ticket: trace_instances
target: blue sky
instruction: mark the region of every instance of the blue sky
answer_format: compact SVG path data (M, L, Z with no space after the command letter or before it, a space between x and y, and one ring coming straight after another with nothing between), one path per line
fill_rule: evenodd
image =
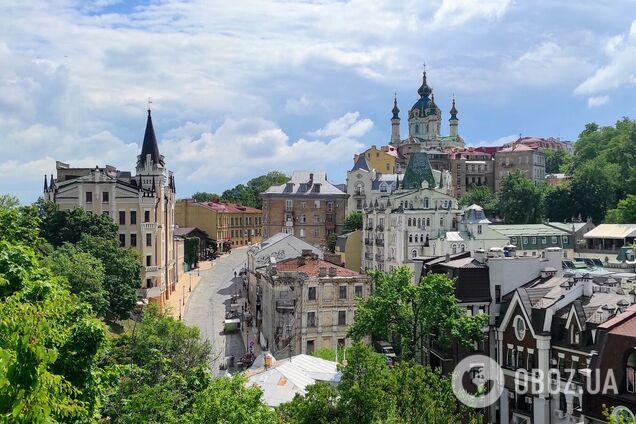
M56 159L78 166L113 165L125 170L133 168L143 137L147 99L151 97L155 127L168 167L176 173L178 194L181 198L200 190L218 192L270 170L325 169L333 182L342 182L355 154L366 146L386 144L390 134L389 118L393 95L397 91L405 135L407 111L416 100L423 62L427 64L428 80L446 120L453 92L456 96L462 137L471 145L495 144L519 134L574 139L588 121L610 126L622 116L636 117L636 0L559 1L467 0L272 1L244 0L233 2L194 0L188 2L99 0L91 2L33 0L0 4L0 176L0 192L13 193L26 203L35 200L41 193L43 175L54 172Z

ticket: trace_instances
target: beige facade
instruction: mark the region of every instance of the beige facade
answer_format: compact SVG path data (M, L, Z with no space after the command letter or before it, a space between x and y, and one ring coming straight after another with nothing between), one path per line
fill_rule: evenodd
M258 301L262 306L262 320L257 321L260 331L260 339L262 347L271 351L274 356L281 355L310 354L316 350L323 348L333 349L351 343L347 338L348 328L353 322L357 304L356 297L367 298L371 292L371 278L345 268L336 266L318 258L315 254L307 252L301 257L285 260L269 266L267 272L257 274L257 281L259 297ZM271 271L272 267L276 269L275 273Z
M197 227L205 231L219 243L226 241L230 242L232 246L245 246L258 243L262 240L262 211L258 209L233 203L219 202L197 202L191 199L184 199L177 202L175 210L175 221L181 227Z
M545 178L545 155L539 150L533 149L522 144L517 144L500 150L495 154L495 192L499 191L503 178L509 174L516 170L520 170L525 176L536 184L543 182Z
M479 186L486 186L492 192L494 192L494 163L493 158L490 154L469 149L458 149L449 152L450 164L450 169L452 177L452 195L459 198L468 192L472 187Z
M332 234L340 234L344 223L346 204L348 195L326 180L325 172L315 172L295 171L290 182L277 186L273 186L261 194L263 201L263 236L267 238L281 232L295 236L314 246L326 247L327 243L327 235Z
M378 149L374 144L370 148L358 155L359 154L354 155L354 164L357 162L360 156L364 156L370 169L375 169L378 173L387 174L395 173L395 167L398 153L396 148L393 146L382 146Z
M72 168L67 164L58 161L56 165L57 175L45 188L44 195L45 200L53 201L62 209L81 208L91 213L111 216L119 226L119 238L120 246L137 250L140 254L142 262L142 281L138 296L163 306L164 302L169 298L177 279L179 265L176 259L176 246L173 232L174 224L175 186L173 174L165 168L164 158L159 153L149 112L141 155L137 159L136 175L132 176L130 172L118 170L111 166L88 168Z
M339 236L336 245L335 253L339 255L342 262L346 268L356 272L361 272L362 260L362 230L355 230L355 231L345 234Z

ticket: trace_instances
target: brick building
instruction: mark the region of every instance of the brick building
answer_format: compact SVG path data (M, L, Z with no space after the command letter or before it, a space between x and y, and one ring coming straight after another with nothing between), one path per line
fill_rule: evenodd
M328 234L341 234L345 216L346 204L348 195L333 184L329 182L324 171L311 172L307 171L295 171L290 181L282 185L272 186L262 193L263 203L263 236L267 238L281 232L293 235L315 246L326 246Z

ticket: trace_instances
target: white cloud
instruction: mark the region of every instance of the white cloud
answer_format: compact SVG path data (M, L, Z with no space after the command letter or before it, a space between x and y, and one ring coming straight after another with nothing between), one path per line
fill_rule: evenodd
M519 139L519 134L514 135L509 135L500 137L494 140L482 140L475 144L471 144L472 146L477 147L498 146L502 146L502 145Z
M601 96L589 97L588 100L587 104L589 109L590 108L599 107L605 105L609 100L609 96L605 95L606 96Z
M442 0L442 3L433 16L433 22L434 26L455 26L462 25L473 18L480 17L490 19L494 18L498 19L504 14L511 3L511 0Z
M636 84L636 20L634 20L627 34L620 34L609 38L606 43L604 49L608 62L604 65L600 67L590 76L581 83L575 90L575 94L586 95L604 92L624 86Z
M170 161L167 165L175 170L179 178L190 181L213 180L229 182L239 178L248 178L273 169L278 169L289 172L300 167L305 168L324 169L326 163L348 165L351 159L363 146L358 140L369 131L373 124L369 119L359 119L359 113L346 113L343 117L331 121L322 129L315 132L317 136L327 138L323 140L310 140L302 138L290 143L287 134L273 122L260 118L227 119L213 132L207 131L194 138L182 137L183 131L171 131L166 134L179 135L173 139L168 138L160 144L160 150Z
M302 116L309 115L316 112L320 110L326 109L328 103L324 100L320 100L312 97L304 94L298 98L291 98L286 100L285 107L285 111L291 114L296 115Z

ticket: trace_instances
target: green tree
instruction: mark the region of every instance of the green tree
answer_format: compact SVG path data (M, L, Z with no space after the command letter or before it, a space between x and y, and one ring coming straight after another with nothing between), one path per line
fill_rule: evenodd
M327 248L329 252L335 252L335 248L337 243L337 235L332 233L327 235Z
M196 201L197 202L216 202L220 200L220 196L214 193L204 192L197 192L192 195L192 199Z
M104 289L103 284L105 278L104 267L101 261L90 254L79 250L76 246L68 243L55 250L45 261L45 262L55 275L65 277L69 283L69 288L71 292L75 294L83 301L89 304L97 315L103 316L108 306L108 292Z
M233 377L224 377L213 380L207 388L196 395L191 414L187 416L186 421L193 424L206 424L211 423L228 424L239 423L250 424L273 423L277 422L275 411L261 401L262 391L257 387L245 388L245 380L242 376L238 375Z
M338 405L338 390L333 386L327 383L320 383L320 382L307 387L306 395L302 396L297 394L292 401L280 405L277 411L283 422L291 424L329 424L341 422L341 414Z
M535 185L532 181L525 177L521 171L517 170L503 178L498 195L498 203L500 212L506 224L529 224L540 223L543 215L544 195L542 187Z
M37 228L37 216L28 214L28 210L0 211L0 225L9 227L12 231L0 231L0 416L3 422L28 423L61 422L94 422L99 406L99 371L97 367L97 356L106 342L102 324L93 317L88 306L67 290L68 283L63 277L55 277L37 258L32 248L24 243L26 239L20 233L32 234L33 228ZM30 215L33 221L25 220Z
M273 185L280 185L286 183L290 180L290 177L279 171L271 171L266 174L252 179L247 182L247 187L251 189L254 193L255 203L252 205L248 205L260 209L262 208L262 200L259 195Z
M614 223L623 224L636 223L636 195L627 195L627 197L619 201L617 207L613 209L608 210L604 222L607 223Z
M616 204L617 193L618 189L617 184L620 178L619 173L618 166L613 164L608 164L605 160L599 159L598 160L590 161L584 163L577 168L570 182L571 192L571 197L573 201L574 216L582 215L583 220L590 216L595 223L600 223L605 216L606 212Z
M108 293L107 317L111 318L126 319L135 306L137 299L137 291L141 286L141 275L139 253L131 249L120 249L115 239L94 236L83 234L77 246L80 250L89 254L101 261L104 269L104 276L103 287Z
M95 214L91 214L80 208L76 208L68 210L60 210L56 204L39 199L36 206L40 216L40 225L39 227L41 236L54 246L58 247L65 243L78 243L83 235L86 235L116 240L118 236L118 227L110 216Z
M565 150L557 149L547 149L543 151L545 158L545 173L548 174L560 173L564 165L568 166L567 165L570 156Z
M361 230L363 226L363 216L361 212L354 211L346 217L344 222L343 229L343 233L351 232L357 230Z
M1 194L0 197L0 209L12 209L17 208L20 204L19 199L16 197L12 195L8 194Z
M544 204L545 218L550 221L563 222L573 219L574 213L574 202L571 193L569 184L559 184L559 185L547 187L545 195Z
M230 189L226 190L222 193L221 199L226 202L239 203L243 205L248 206L255 207L257 204L257 197L252 189L242 184L240 184Z
M469 206L473 204L481 206L487 214L495 213L497 209L497 200L496 198L487 186L472 186L469 191L460 198L459 203L462 206Z
M184 260L191 268L195 266L199 259L200 251L200 239L197 237L190 237L185 240L184 247Z
M387 273L375 271L370 274L373 280L375 289L368 299L359 300L354 324L349 328L349 336L356 340L370 335L377 339L393 341L398 345L401 356L406 359L414 358L426 335L435 334L439 343L448 346L452 339L464 345L469 346L483 338L482 328L487 325L487 317L484 313L477 316L468 316L456 302L454 282L444 274L429 274L417 284L413 284L411 271L406 267L398 267L393 272Z

